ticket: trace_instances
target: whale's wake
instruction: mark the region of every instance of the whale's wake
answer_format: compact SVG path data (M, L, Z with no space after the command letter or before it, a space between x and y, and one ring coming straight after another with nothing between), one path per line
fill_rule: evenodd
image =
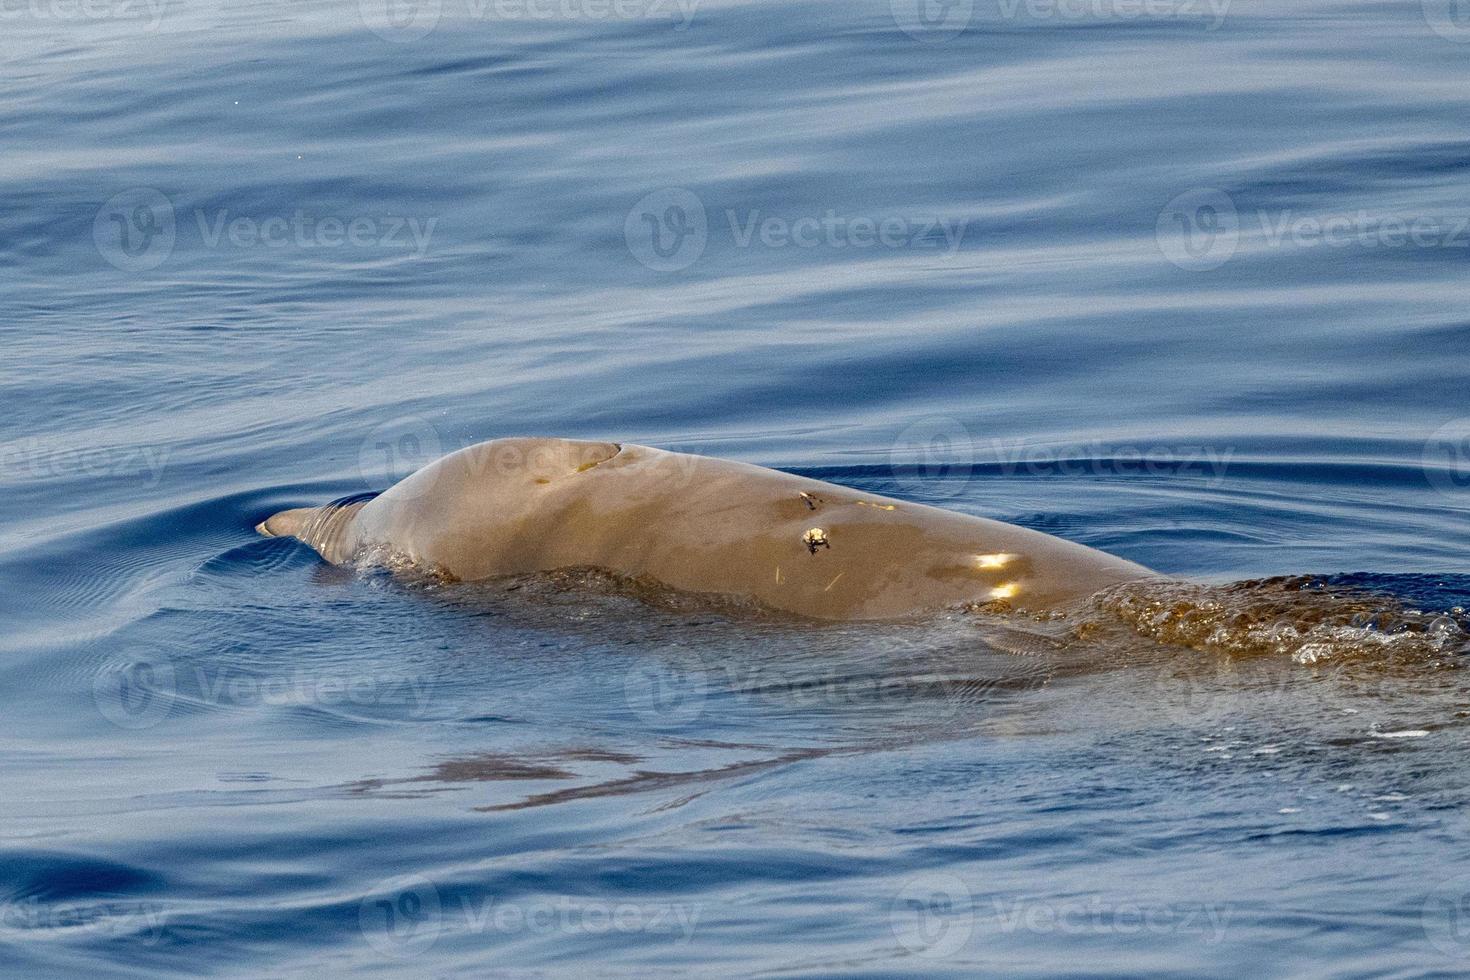
M1395 595L1370 590L1329 578L1292 576L1214 585L1174 581L1130 583L1102 591L1085 603L1074 637L1097 641L1119 623L1146 638L1169 645L1238 656L1285 656L1302 665L1326 660L1402 658L1427 662L1452 658L1470 650L1470 617L1460 605L1441 610L1416 608Z

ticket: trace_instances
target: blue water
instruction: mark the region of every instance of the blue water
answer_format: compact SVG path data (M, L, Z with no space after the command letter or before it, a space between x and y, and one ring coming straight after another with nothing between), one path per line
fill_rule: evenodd
M325 566L302 546L251 532L272 511L387 485L442 452L507 434L624 440L747 460L1035 527L1204 583L1308 573L1433 617L1470 601L1470 276L1470 22L1442 0L1045 5L997 0L919 8L905 0L624 3L379 2L28 2L0 6L0 393L0 963L6 976L639 975L1458 975L1470 968L1469 687L1450 648L1404 647L1370 621L1321 658L1292 643L1236 649L1231 598L1218 636L1161 644L1124 631L1062 650L1025 634L982 642L967 616L888 626L808 628L573 579L476 589ZM1293 599L1270 614L1306 630Z

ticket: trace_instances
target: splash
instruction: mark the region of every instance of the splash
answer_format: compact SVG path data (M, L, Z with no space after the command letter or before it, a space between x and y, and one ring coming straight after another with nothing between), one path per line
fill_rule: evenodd
M1361 589L1338 586L1323 578L1296 576L1243 581L1226 585L1150 581L1123 585L1100 592L1087 601L1077 633L1080 638L1107 628L1108 622L1124 624L1138 634L1161 643L1240 656L1286 655L1301 665L1327 660L1397 657L1427 660L1470 652L1470 617L1458 606L1441 613L1411 608L1398 598Z

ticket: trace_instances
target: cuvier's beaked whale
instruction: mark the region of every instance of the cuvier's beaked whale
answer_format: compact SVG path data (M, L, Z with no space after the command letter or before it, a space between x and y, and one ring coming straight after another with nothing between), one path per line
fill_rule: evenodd
M1120 583L1156 576L1143 566L1030 529L886 497L743 463L634 445L541 438L513 438L486 442L455 452L419 470L381 494L277 513L256 527L265 536L296 536L334 564L374 555L393 555L462 581L573 568L593 568L690 592L745 597L772 609L825 620L888 619L993 602L1042 611Z

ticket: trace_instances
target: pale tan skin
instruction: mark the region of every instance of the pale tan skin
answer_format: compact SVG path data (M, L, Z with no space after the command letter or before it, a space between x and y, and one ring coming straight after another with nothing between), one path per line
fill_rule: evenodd
M292 510L272 516L257 529L270 536L297 536L334 563L345 563L377 548L463 581L568 568L597 568L690 592L746 597L774 609L824 620L888 620L991 601L1042 611L1120 583L1156 575L1140 565L1030 529L875 495L743 463L622 444L527 438L490 441L453 453L418 471L366 504Z

